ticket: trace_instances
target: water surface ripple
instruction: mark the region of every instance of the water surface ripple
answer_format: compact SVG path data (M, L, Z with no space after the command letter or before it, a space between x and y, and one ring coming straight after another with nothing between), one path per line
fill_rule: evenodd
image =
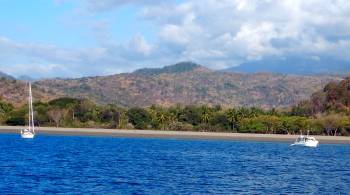
M102 194L245 194L350 194L350 145L331 145L323 144L319 147L314 149L289 147L289 143L248 142L226 141L160 139L84 137L62 136L38 136L32 140L23 140L17 135L0 135L0 194L11 194L15 193L32 194L67 193Z

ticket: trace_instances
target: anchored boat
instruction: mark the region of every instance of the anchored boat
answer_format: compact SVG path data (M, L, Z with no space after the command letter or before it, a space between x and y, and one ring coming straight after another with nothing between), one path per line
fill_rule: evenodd
M310 137L309 134L309 130L306 136L303 136L302 134L298 137L294 143L295 144L291 144L291 146L296 146L313 147L317 147L319 145L319 141L314 137Z
M33 100L32 95L31 84L30 81L28 85L29 87L29 92L28 105L29 111L28 124L28 128L21 130L21 137L23 138L30 139L34 138L35 134L34 122L33 109Z

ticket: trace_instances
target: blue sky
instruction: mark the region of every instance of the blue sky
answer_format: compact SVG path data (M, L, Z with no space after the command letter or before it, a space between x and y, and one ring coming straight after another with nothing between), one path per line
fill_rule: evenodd
M223 0L189 0L185 1L175 0L38 0L31 1L13 0L3 0L0 9L0 70L16 76L23 75L28 75L39 78L48 77L75 77L113 74L123 72L129 72L141 67L157 67L175 63L181 61L194 61L215 69L219 69L237 65L252 60L273 57L283 57L288 55L317 58L325 56L350 61L350 2L345 0Z

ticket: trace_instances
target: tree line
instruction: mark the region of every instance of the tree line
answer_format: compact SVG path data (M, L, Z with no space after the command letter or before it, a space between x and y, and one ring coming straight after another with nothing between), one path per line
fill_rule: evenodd
M39 101L34 103L35 114L35 126L73 127L100 128L133 129L154 129L161 130L194 131L229 132L250 133L299 134L301 130L304 134L308 131L313 134L334 135L350 135L350 116L348 112L332 110L327 112L312 114L300 104L289 109L278 110L276 109L265 110L254 107L236 107L226 108L220 106L192 105L178 105L167 107L155 105L144 108L139 107L127 108L112 104L104 105L98 105L88 99L60 98L47 102L41 102ZM0 125L27 125L28 112L27 105L15 108L13 105L0 100Z

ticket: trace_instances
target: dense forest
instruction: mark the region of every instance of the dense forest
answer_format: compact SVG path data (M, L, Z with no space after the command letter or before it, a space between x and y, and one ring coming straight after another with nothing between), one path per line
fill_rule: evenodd
M350 135L350 77L349 77L340 82L332 82L326 85L323 90L313 94L309 100L300 102L299 104L288 109L262 109L255 107L230 107L198 105L178 105L167 107L155 105L147 107L122 107L114 104L102 105L96 104L88 99L60 98L45 102L38 101L34 103L35 115L35 125L40 126L76 127L112 128L129 129L152 129L186 131L216 131L225 132L258 133L299 134L301 130L305 133L308 129L312 134L335 135ZM0 100L0 125L26 125L27 121L27 105L16 107L4 101Z

